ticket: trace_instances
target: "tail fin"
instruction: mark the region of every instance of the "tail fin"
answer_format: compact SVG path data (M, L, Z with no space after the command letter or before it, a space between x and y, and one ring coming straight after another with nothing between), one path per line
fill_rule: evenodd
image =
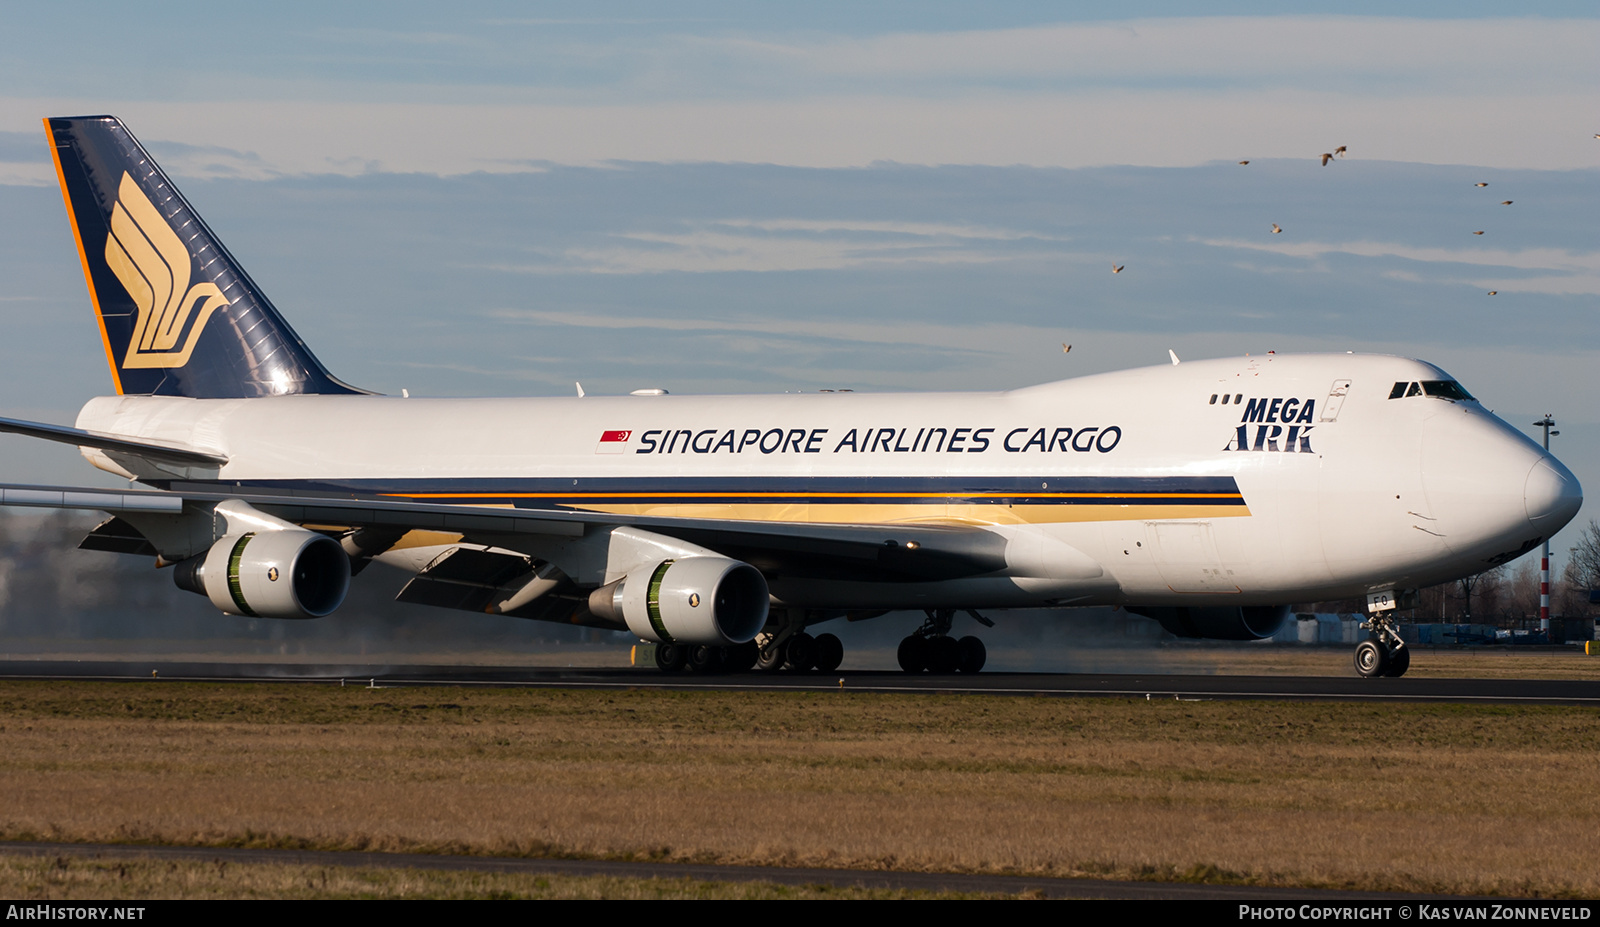
M118 392L208 398L233 398L303 393L346 394L362 392L331 377L122 123L112 116L45 118L60 183Z

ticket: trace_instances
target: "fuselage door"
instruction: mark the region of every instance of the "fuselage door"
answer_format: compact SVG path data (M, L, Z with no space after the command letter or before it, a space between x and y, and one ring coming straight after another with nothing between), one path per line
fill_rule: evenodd
M1182 521L1178 522L1154 522L1148 523L1156 540L1158 570L1171 591L1182 593L1237 593L1241 591L1234 580L1233 572L1224 567L1212 532L1212 525L1207 522Z
M1340 379L1334 381L1326 400L1319 421L1324 422L1332 422L1336 420L1352 382L1350 379Z

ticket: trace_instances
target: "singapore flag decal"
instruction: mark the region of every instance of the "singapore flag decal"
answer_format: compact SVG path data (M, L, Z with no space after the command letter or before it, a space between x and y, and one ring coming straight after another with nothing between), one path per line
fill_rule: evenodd
M596 449L595 454L621 454L626 452L626 448L632 432L628 430L609 430L603 431Z

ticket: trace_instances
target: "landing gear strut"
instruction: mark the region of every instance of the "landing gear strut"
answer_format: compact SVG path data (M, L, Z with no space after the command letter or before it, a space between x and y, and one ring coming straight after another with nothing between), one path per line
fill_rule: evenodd
M986 661L986 649L980 638L969 636L956 639L949 634L956 610L950 609L926 610L927 618L922 627L902 640L897 651L897 658L902 670L908 673L920 673L926 670L934 674L975 673L980 672ZM970 615L987 626L992 627L992 622L973 611L968 611Z
M774 614L768 630L757 636L755 643L759 648L759 655L753 666L764 671L819 672L828 673L837 669L844 658L844 647L840 638L828 632L814 637L804 631L806 614L798 610L788 610L778 614Z
M1410 661L1410 652L1398 633L1392 611L1373 613L1360 627L1371 630L1373 637L1358 644L1354 657L1355 667L1359 675L1369 678L1384 676L1389 677L1400 677L1408 670Z

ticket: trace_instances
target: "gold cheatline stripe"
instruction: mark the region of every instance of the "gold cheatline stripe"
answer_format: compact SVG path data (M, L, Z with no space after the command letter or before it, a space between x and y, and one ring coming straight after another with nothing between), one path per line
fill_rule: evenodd
M793 504L785 503L641 503L637 502L569 504L562 508L617 515L837 524L850 523L892 524L905 523L992 525L1142 520L1153 518L1209 519L1252 516L1246 505L1185 504L1181 501L1156 504L1122 504L1118 503L1010 505L954 502L942 505L917 502L867 501L856 503Z

